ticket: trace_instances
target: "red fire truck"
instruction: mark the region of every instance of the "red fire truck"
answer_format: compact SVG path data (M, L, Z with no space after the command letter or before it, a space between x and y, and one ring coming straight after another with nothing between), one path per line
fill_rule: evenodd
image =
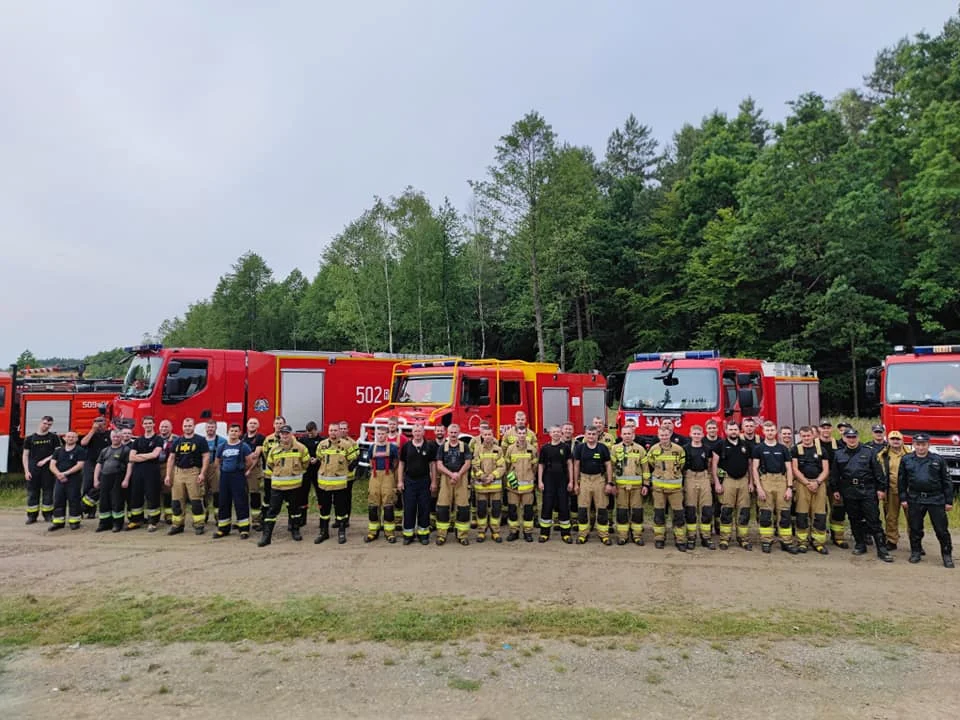
M960 485L960 345L939 345L935 346L895 346L893 355L888 356L881 367L867 369L866 392L868 399L880 403L882 422L888 432L896 430L903 434L905 442L910 443L918 432L925 432L931 436L931 450L944 458L955 485Z
M767 362L755 359L723 358L717 350L686 351L636 354L623 376L621 399L617 422L619 430L628 418L636 420L639 441L649 444L655 443L658 427L666 418L673 421L676 433L686 436L691 425L703 425L710 417L722 422L733 419L739 422L745 417L774 420L779 425L794 427L819 423L819 379L809 365Z
M257 418L265 432L272 432L272 421L276 415L283 415L296 432L304 432L307 421L314 420L324 433L326 423L347 420L352 434L357 432L373 410L387 400L394 364L404 356L353 352L252 351L192 348L168 348L153 344L126 348L133 356L120 393L112 405L112 421L119 427L130 427L140 433L142 418L149 415L157 420L170 419L177 433L184 418L192 417L197 423L213 419L224 434L228 423L245 423L248 418Z
M504 427L513 425L516 411L526 412L529 426L537 435L540 443L548 441L548 426L570 420L579 431L595 415L605 418L606 379L598 373L563 373L556 364L511 360L447 358L436 360L397 363L394 369L389 400L372 413L360 436L361 444L373 441L373 426L386 422L389 417L396 416L407 432L415 421L424 421L429 438L437 426L459 423L462 435L476 435L481 421L489 422L498 437Z

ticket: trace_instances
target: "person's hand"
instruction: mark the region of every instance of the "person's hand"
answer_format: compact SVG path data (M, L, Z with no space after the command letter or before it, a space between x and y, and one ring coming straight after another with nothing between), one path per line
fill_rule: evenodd
M754 492L755 488L753 484L754 483L748 483L747 489L748 493L749 494L755 493Z
M761 486L757 486L757 497L760 502L765 502L767 498L767 495L765 491Z
M649 488L645 485L641 487L641 495L643 496L647 496L649 492Z
M723 494L723 490L722 483L718 482L714 484L714 487L715 491L718 496Z
M93 488L95 489L99 489L100 485L99 479L94 479L93 484Z
M542 493L544 490L544 485L542 481L539 481L538 484L538 488Z
M945 507L946 512L951 512L953 507L952 503L950 504L946 504Z
M907 501L903 501L902 500L901 505L903 509L907 509L908 505ZM951 506L947 506L947 508L953 507Z
M579 492L580 488L579 483L575 483L574 486L573 492L577 494L579 494Z
M567 489L569 493L575 492L574 491L574 485L572 481L567 483Z
M402 479L398 479L397 486L397 491L399 492L403 492L404 488L404 483Z
M804 481L810 492L816 493L819 487L818 483L815 481Z
M432 494L436 494L438 490L438 485L435 481L431 483L430 490Z
M32 479L32 474L29 470L29 469L25 471L25 480L29 483Z
M884 500L886 496L886 492L882 491L877 491L877 496L879 501L883 501Z
M838 491L833 493L833 498L835 502L840 502L841 500L841 495Z
M198 486L199 486L203 485L204 481L204 474L199 474L196 481Z
M789 500L790 500L793 494L793 488L789 487L787 487L784 494L784 499Z
M164 485L167 487L171 487L172 484L171 479L169 475L166 475L164 481Z
M123 489L127 489L129 485L129 480L126 479L122 481L121 486Z

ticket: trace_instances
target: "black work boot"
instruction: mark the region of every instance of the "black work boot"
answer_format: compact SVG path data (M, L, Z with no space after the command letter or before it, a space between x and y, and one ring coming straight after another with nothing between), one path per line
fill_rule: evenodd
M345 544L347 540L346 529L346 521L342 521L338 528L338 544Z
M294 520L290 530L291 536L293 540L299 542L303 539L301 534L299 522L296 520Z
M882 534L876 536L874 539L877 555L880 560L887 563L891 563L895 560L887 549L884 536Z
M865 542L859 542L861 543L856 543L852 552L853 556L866 554L867 550Z
M327 540L330 536L329 531L329 521L321 521L318 534L314 541L314 544L320 544Z
M272 540L272 535L275 527L274 523L265 523L263 525L262 536L258 543L258 547L264 547L270 545Z
M912 550L908 560L909 563L914 564L918 563L922 560L921 554L919 550Z
M955 567L951 552L943 553L942 558L943 564L945 568L952 569Z

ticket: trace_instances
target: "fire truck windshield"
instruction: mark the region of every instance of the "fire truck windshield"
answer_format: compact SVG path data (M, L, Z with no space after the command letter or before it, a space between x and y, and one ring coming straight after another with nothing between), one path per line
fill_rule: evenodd
M138 398L145 398L151 394L159 376L162 363L162 357L155 355L138 355L133 359L125 377L121 393L121 397Z
M452 397L453 375L409 375L398 377L393 390L392 401L396 403L429 404L439 405L449 403Z
M960 405L960 362L952 361L924 361L890 364L886 370L886 402L890 404L944 405Z
M673 377L678 383L666 385L662 379L655 379L662 373L658 370L628 370L625 376L621 408L627 410L685 410L710 411L718 409L719 381L717 371L713 369L680 369L673 370Z

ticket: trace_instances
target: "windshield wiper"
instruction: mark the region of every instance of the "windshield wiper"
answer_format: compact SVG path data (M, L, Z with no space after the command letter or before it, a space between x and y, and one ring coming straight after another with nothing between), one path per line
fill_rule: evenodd
M921 400L901 400L892 404L905 405L937 406L942 406L946 404L942 401L934 399L925 399Z

